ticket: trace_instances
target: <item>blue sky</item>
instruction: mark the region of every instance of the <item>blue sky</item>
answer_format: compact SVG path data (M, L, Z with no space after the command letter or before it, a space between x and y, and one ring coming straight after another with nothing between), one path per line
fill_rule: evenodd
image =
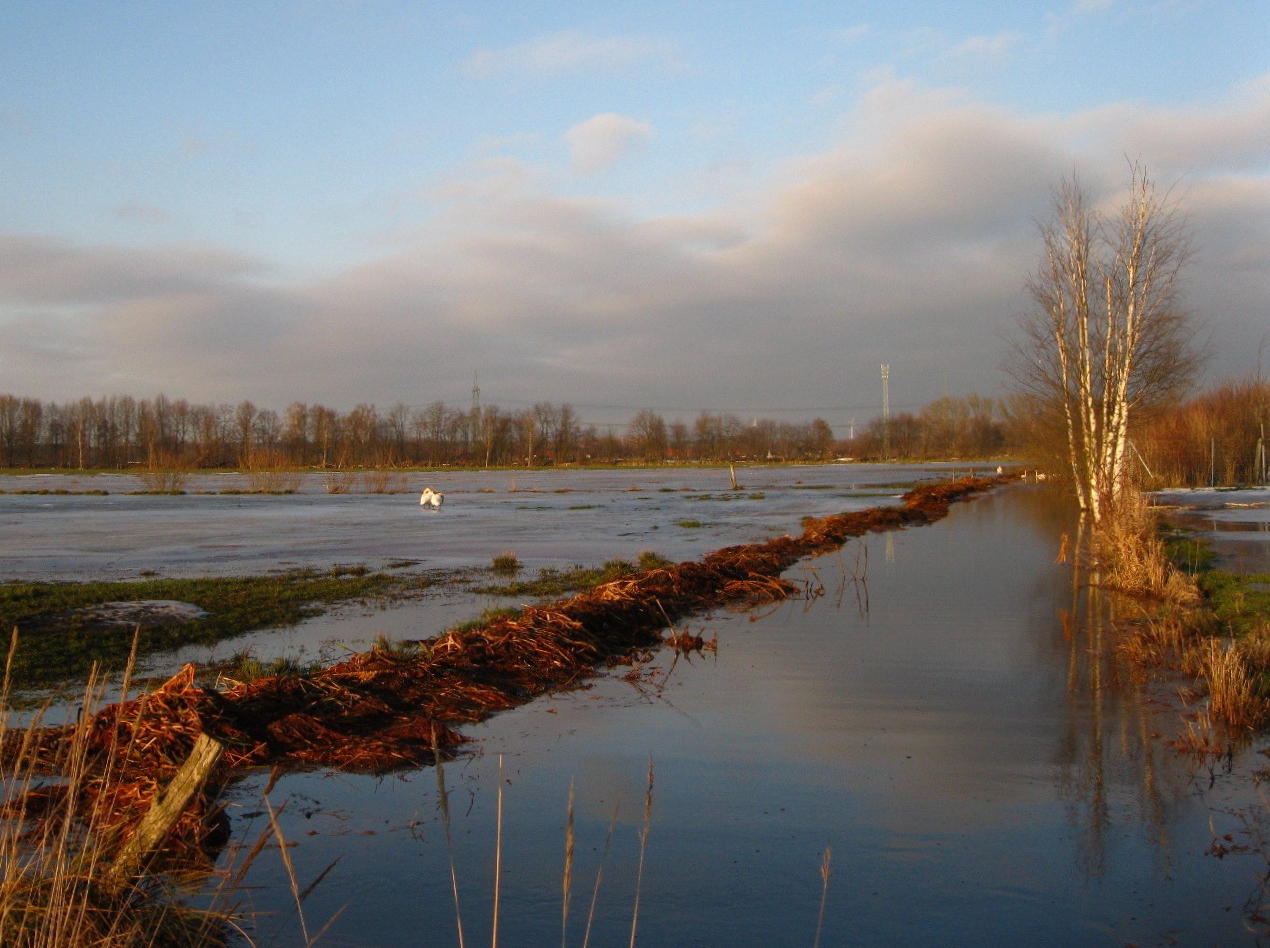
M476 369L488 398L512 407L539 400L572 401L597 420L622 418L645 405L690 418L699 408L791 417L819 408L837 426L877 401L877 362L891 363L893 402L912 406L950 391L1000 394L1003 340L1037 250L1034 225L1058 176L1075 169L1098 195L1113 199L1131 157L1144 160L1192 220L1197 249L1188 298L1212 346L1211 376L1247 371L1270 324L1267 242L1270 204L1270 8L1261 2L1013 2L721 4L465 4L319 0L287 3L13 3L0 6L0 390L60 399L110 392L223 400L413 403L462 398Z

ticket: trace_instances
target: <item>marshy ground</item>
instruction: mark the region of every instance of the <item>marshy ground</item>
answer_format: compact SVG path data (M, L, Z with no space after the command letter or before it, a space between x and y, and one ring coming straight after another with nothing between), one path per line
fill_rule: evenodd
M629 930L647 758L655 759L657 781L640 924L641 944L811 944L822 887L818 869L827 842L834 851L823 944L1256 944L1248 923L1263 898L1255 874L1261 864L1244 818L1258 802L1253 775L1264 766L1261 740L1217 761L1176 754L1167 742L1186 727L1176 688L1127 675L1108 652L1115 602L1075 584L1070 566L1053 562L1071 513L1033 489L1020 486L956 506L948 519L931 527L877 535L784 571L800 597L750 613L713 612L678 625L715 651L652 651L573 690L558 692L461 729L471 742L449 768L456 862L469 938L485 938L491 904L497 755L504 757L503 942L538 945L559 938L561 869L569 782L577 787L577 875L588 897L618 808L592 937L612 942ZM720 496L726 486L621 484L588 492L450 495L482 501L506 531L467 559L483 570L512 549L521 568L384 610L347 603L290 631L252 632L229 647L289 636L290 648L320 639L420 638L491 609L533 604L537 591L517 584L574 575L570 563L602 564L654 548L676 559L688 544L714 550L748 530L748 541L800 529L799 517L879 504L878 498L851 499L850 481L819 490L738 471L746 495L728 503L686 499L685 494ZM323 943L370 945L453 940L454 910L434 773L411 770L380 778L316 770L283 774L269 791L272 802L292 801L280 819L302 887L340 858L304 905L313 929L339 913ZM259 933L270 944L299 944L301 937L281 860L261 858L250 875L250 906L264 913ZM271 776L261 772L234 786L228 811L236 839L250 840L269 818L260 798ZM601 517L619 514L599 537L580 532L572 516ZM563 553L569 533L584 547L607 540L609 547L587 560ZM456 538L431 519L423 522L442 550ZM420 562L404 570L431 568L428 552L379 552ZM641 536L617 538L619 523L640 524ZM893 470L877 472L877 484L897 481Z

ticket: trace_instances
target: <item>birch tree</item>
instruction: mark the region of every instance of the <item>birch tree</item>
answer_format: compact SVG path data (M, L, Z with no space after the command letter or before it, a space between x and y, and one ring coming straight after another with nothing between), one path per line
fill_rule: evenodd
M1158 194L1143 165L1132 165L1128 193L1121 205L1108 212L1094 207L1076 177L1064 180L1056 190L1052 216L1039 226L1044 249L1040 265L1027 285L1034 303L1021 319L1022 337L1012 365L1014 378L1065 436L1066 458L1082 512L1097 524L1114 504L1124 484L1131 421L1143 408L1176 396L1191 380L1198 360L1189 319L1179 299L1181 276L1189 251L1186 223L1167 196Z

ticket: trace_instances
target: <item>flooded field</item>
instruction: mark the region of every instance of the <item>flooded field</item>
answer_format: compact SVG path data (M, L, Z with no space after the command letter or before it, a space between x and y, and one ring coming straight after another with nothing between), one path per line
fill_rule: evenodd
M485 565L502 550L515 550L526 567L599 562L612 557L631 557L650 547L674 559L690 558L721 546L796 531L800 519L897 500L905 485L969 473L969 465L881 466L835 465L808 467L744 468L737 471L739 490L732 491L728 470L694 468L624 471L473 472L402 475L404 493L327 493L328 477L306 474L295 495L222 494L248 486L242 475L192 476L182 496L128 493L143 489L140 480L129 475L0 477L0 531L0 579L136 579L148 571L167 576L251 574L277 569L357 563L376 569L398 560L413 560L428 568ZM446 496L442 509L420 508L417 493L428 485ZM107 495L16 494L20 490L107 491Z
M1224 568L1245 573L1270 573L1270 488L1245 490L1210 489L1162 492L1156 496L1159 503L1174 508L1178 523L1215 544L1224 558Z
M1075 587L1070 567L1053 562L1071 514L1035 488L1017 485L959 505L938 524L853 541L840 554L803 562L786 573L807 595L755 613L714 613L688 623L717 649L677 659L665 648L642 667L617 666L586 688L548 696L464 730L473 740L446 769L463 931L469 944L486 943L491 930L500 758L503 778L499 944L537 946L559 941L567 807L574 787L576 848L567 942L582 945L593 900L592 944L629 944L650 758L656 780L637 925L639 945L812 946L824 892L823 945L1257 945L1266 865L1255 829L1270 819L1257 787L1265 739L1216 764L1180 755L1167 744L1187 713L1173 686L1122 680L1103 648L1109 604ZM729 544L797 530L800 518L896 502L896 483L946 475L946 469L846 467L737 471L745 491L732 495L725 471L520 476L512 494L505 473L429 480L448 494L441 512L421 512L410 495L325 495L317 484L295 497L159 496L0 496L0 571L11 576L135 575L143 569L193 573L412 558L431 565L476 566L511 548L531 567L595 561L651 548L679 560ZM305 902L302 927L278 850L265 851L247 878L246 907L257 912L256 944L293 946L329 923L321 945L456 944L455 903L433 769L370 778L320 772L286 774L269 790L302 888L339 859ZM444 594L391 611L340 610L293 629L248 636L259 649L354 647L374 634L425 636L486 606L484 598ZM261 773L229 791L234 838L251 842L268 823ZM820 870L827 846L832 852L827 890ZM98 532L80 538L76 517Z

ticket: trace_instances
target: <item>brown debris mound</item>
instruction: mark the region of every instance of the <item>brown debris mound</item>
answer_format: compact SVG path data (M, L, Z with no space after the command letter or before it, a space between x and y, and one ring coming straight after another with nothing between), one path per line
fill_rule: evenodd
M156 691L102 710L89 722L91 755L101 763L101 777L90 779L82 800L86 807L105 807L109 825L127 832L178 768L204 730L227 746L215 779L223 782L245 768L274 765L327 767L353 772L380 773L433 761L434 746L444 752L466 740L452 728L515 706L594 673L597 663L661 643L660 631L688 614L712 608L779 601L796 590L780 574L800 559L833 551L853 537L933 522L947 515L949 504L1012 479L1008 477L962 479L916 489L904 495L902 507L881 507L805 521L802 535L721 549L694 561L624 576L562 601L526 608L518 617L498 617L474 630L451 630L411 651L372 650L303 678L268 678L218 691L195 685L194 667L188 665ZM55 773L77 726L8 732L0 756L12 761L24 739L34 742L42 769ZM186 812L169 845L183 850L206 837L218 814L213 786Z

